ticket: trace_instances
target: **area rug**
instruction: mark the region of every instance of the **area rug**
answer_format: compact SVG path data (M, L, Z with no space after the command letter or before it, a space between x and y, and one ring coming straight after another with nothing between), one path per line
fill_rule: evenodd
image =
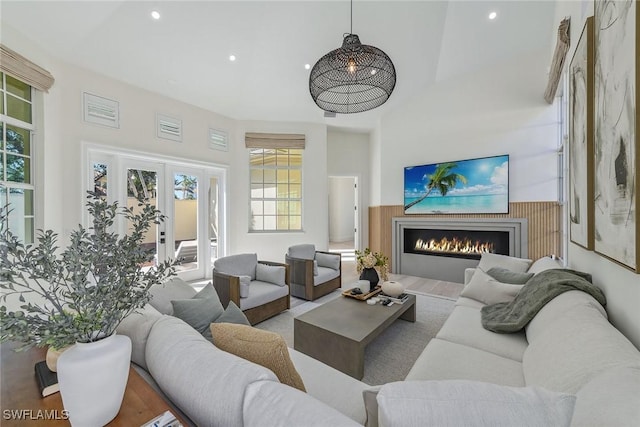
M365 351L365 374L362 381L370 385L384 384L390 382L404 380L412 366L427 344L438 332L454 308L455 301L447 298L416 294L416 323L398 320L391 325L378 337L368 345ZM342 297L338 290L315 301L309 302L300 300L293 304L291 309L275 317L260 323L256 327L278 333L283 336L289 347L293 348L293 318L335 298Z

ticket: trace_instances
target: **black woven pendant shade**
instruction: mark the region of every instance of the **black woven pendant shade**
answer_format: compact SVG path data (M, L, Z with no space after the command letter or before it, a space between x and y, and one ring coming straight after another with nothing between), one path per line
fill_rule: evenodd
M344 38L342 47L330 52L322 57L311 70L309 82L309 89L314 102L322 109L326 111L345 114L362 112L376 108L386 102L393 91L396 83L396 75L395 68L390 58L381 50L375 47L361 44L358 36L354 34L348 34Z

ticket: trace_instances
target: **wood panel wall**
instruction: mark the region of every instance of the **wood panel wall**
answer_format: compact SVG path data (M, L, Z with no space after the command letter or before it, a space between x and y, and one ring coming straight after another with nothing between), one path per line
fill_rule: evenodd
M561 206L556 202L510 202L510 214L461 214L439 215L405 215L403 205L379 206L369 207L369 247L374 251L380 252L388 256L391 264L392 244L392 218L399 217L458 218L526 218L528 222L528 258L536 259L546 255L555 254L560 254L561 248Z

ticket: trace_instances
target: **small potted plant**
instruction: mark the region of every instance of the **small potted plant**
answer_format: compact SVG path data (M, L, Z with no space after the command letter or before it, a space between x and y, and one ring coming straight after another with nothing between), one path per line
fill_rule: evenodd
M364 249L366 250L362 251L356 250L357 266L357 271L360 275L360 280L367 280L370 282L371 290L373 290L378 283L381 277L383 281L388 280L388 258L379 252L372 252L369 247Z
M154 207L140 198L137 208L119 208L117 203L109 203L90 191L86 205L92 219L92 226L87 229L80 226L71 233L69 246L62 251L57 245L57 234L50 230L39 232L36 245L24 245L7 227L8 207L0 208L0 286L2 293L0 300L0 342L15 341L23 344L18 350L49 346L58 349L73 346L59 356L58 377L63 402L73 424L104 425L116 416L121 404L129 370L131 343L127 336L115 335L116 328L123 318L145 305L150 299L149 287L162 282L176 273L172 261L161 263L153 268L142 268L154 258L142 245L148 230L166 218ZM129 225L129 232L121 237L112 231L117 217L124 217ZM112 353L115 345L116 366L94 366L110 358L105 356ZM11 299L16 299L20 309L9 308ZM112 395L117 402L110 402ZM97 353L89 349L98 348Z

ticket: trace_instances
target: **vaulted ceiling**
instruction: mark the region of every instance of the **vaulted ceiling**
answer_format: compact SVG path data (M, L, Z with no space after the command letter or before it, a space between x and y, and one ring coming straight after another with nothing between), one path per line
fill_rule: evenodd
M315 122L353 129L371 129L382 115L439 81L486 67L507 57L546 48L551 56L554 36L555 1L353 1L353 31L363 43L378 47L390 56L397 70L397 85L388 102L373 111L326 118L310 97L308 87L309 72L303 65L313 65L321 56L341 45L343 34L350 32L350 2L345 0L297 1L17 1L1 0L0 15L2 26L19 32L59 59L145 89L165 95L236 119ZM162 14L159 20L151 19L153 9ZM497 19L488 20L490 11L497 12ZM228 60L231 53L237 57L235 63Z

